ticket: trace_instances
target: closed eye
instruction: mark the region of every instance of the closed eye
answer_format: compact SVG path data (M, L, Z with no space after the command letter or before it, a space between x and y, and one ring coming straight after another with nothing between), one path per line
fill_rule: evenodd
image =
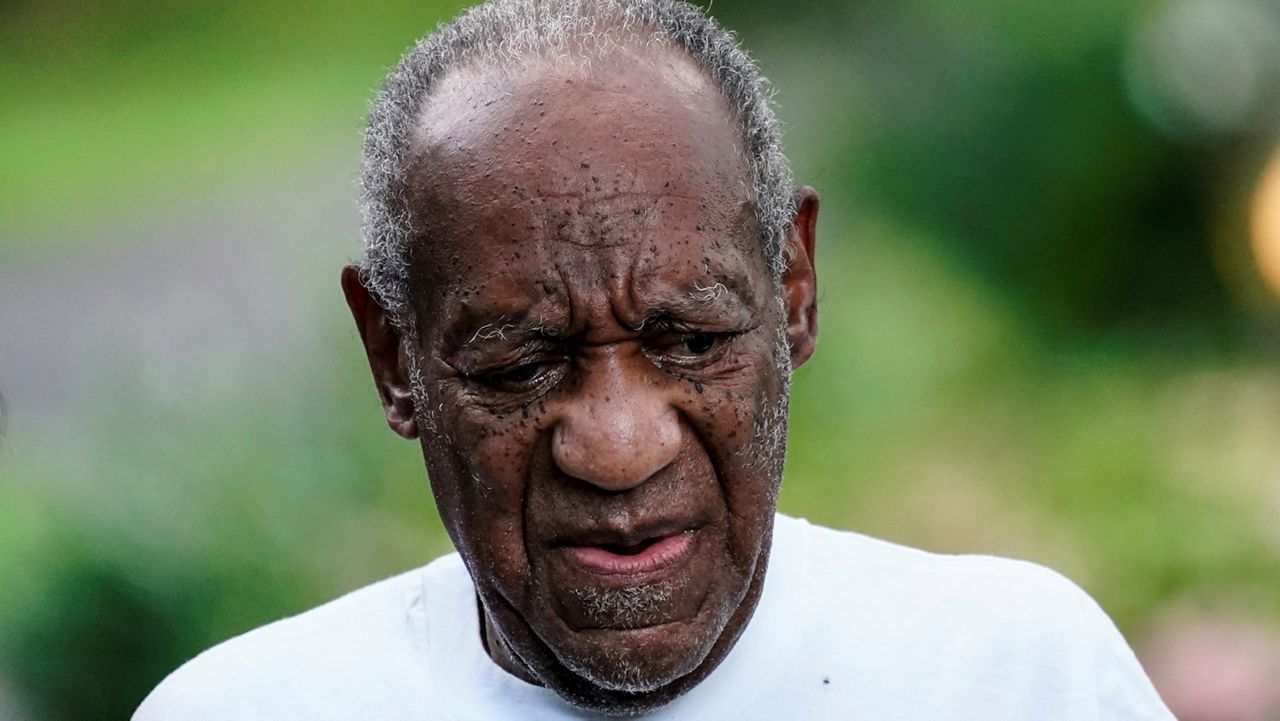
M542 368L541 364L530 363L515 368L492 376L488 379L492 382L515 383L525 383L536 377L538 373Z
M535 389L551 379L560 367L560 363L550 360L538 360L524 363L503 369L467 374L467 379L497 391L507 393L519 393Z

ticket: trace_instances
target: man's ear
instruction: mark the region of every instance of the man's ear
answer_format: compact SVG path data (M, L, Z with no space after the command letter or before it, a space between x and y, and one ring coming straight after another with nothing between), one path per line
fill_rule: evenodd
M342 270L341 285L367 354L375 385L389 425L397 434L407 439L417 438L419 431L414 414L414 404L401 335L381 306L371 295L360 278L359 269L353 265L347 265Z
M818 317L816 295L817 282L814 261L817 219L819 208L818 195L813 188L805 186L796 193L796 212L783 249L784 259L787 264L781 280L787 307L787 337L789 342L792 367L797 368L811 357L815 349L818 330Z

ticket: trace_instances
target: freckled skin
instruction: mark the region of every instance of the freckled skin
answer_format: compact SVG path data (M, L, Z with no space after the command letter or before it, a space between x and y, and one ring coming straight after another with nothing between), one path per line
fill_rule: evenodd
M444 79L419 115L406 186L418 230L409 260L417 343L401 337L348 266L342 283L364 342L390 426L406 438L419 437L441 517L477 586L490 655L510 673L553 689L572 703L608 713L632 713L662 705L704 679L729 652L751 616L763 585L783 449L758 435L770 412L785 407L786 376L775 361L780 337L794 366L811 355L817 330L812 259L817 202L812 190L802 189L788 245L794 261L778 283L760 249L749 172L724 100L707 77L685 55L665 49L638 49L595 60L589 72L536 62L496 71L464 67ZM637 615L612 615L583 603L609 585L567 561L565 542L593 529L626 529L649 524L692 533L693 550L663 582L664 602ZM409 356L416 360L426 397L414 397Z

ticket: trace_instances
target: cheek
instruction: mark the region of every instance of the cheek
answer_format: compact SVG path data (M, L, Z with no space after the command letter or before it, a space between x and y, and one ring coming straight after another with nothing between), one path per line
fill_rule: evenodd
M445 496L449 505L447 516L453 525L456 543L475 573L496 581L510 597L524 582L529 567L525 551L524 502L530 465L543 440L539 428L540 411L533 407L499 415L470 403L458 391L444 390L437 401L436 435L428 452L428 470L438 499Z
M759 393L749 378L743 377L717 383L692 382L688 384L684 406L684 412L700 441L718 467L732 459L739 457L749 450L753 422L760 404Z
M438 382L430 400L439 411L432 424L435 435L447 449L453 465L464 471L473 481L461 489L461 495L477 505L503 507L513 498L519 498L528 466L539 442L544 406L536 401L529 405L495 409L477 402L457 380Z
M772 345L763 340L748 351L753 360L730 378L698 384L690 383L682 409L713 466L734 526L731 530L733 535L745 538L752 536L757 523L773 514L780 477L785 427L784 383L774 362Z
M726 451L737 457L757 455L761 449L758 444L761 428L771 424L783 395L784 384L775 360L773 340L766 328L761 328L743 340L743 346L733 349L742 365L726 377L697 382L689 382L685 398L685 411L708 450L720 449L722 456Z

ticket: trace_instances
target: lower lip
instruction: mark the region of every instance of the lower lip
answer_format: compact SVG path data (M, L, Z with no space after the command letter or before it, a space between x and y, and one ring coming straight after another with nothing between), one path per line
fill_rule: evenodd
M655 542L639 553L631 555L618 554L596 546L577 546L569 549L569 557L583 569L593 574L612 576L637 575L653 573L672 566L688 555L693 545L693 531L687 531L663 538Z

